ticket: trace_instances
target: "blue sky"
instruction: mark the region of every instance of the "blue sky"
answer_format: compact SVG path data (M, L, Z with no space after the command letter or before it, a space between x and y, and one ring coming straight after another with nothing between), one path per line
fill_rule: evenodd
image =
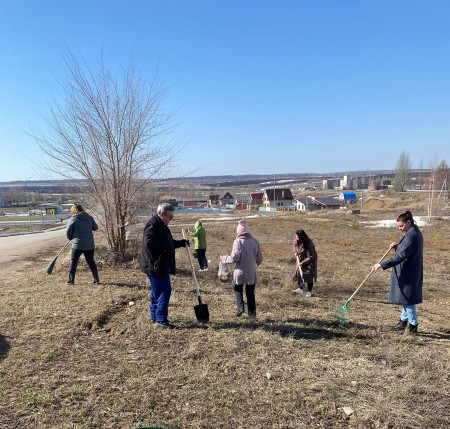
M185 147L179 161L184 170L195 171L195 175L268 174L393 169L402 151L408 151L413 167L427 168L443 159L450 163L450 2L446 0L291 0L120 0L77 0L70 1L0 0L0 181L49 178L33 164L41 156L37 144L27 133L32 128L45 129L42 119L61 91L58 81L64 81L66 74L63 52L67 49L96 65L102 53L106 64L113 69L135 56L141 69L150 76L157 69L169 91L162 105L167 113L180 109L176 138Z

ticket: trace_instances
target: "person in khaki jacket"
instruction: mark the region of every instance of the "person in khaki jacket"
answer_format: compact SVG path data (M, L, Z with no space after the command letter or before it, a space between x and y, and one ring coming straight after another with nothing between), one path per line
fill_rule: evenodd
M208 262L206 256L207 243L206 242L206 232L200 220L195 223L194 227L194 231L189 231L189 235L194 238L194 247L199 264L200 268L200 271L208 271Z

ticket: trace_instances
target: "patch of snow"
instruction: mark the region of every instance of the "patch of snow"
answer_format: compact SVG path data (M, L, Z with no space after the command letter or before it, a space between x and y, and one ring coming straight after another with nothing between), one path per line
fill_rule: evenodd
M397 226L397 221L392 219L390 220L368 221L362 222L360 223L368 224L367 227L372 228L396 228ZM414 220L419 227L424 226L428 226L429 222L424 218L420 217L416 217Z

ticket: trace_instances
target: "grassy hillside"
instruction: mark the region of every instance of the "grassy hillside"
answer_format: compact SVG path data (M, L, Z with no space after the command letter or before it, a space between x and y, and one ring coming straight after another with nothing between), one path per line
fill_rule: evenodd
M450 423L450 327L448 322L450 266L448 251L450 243L449 222L442 219L422 228L425 240L424 303L419 306L420 332L418 337L402 336L390 329L398 321L400 308L385 303L390 273L383 272L372 275L349 306L350 324L346 327L339 326L333 316L366 276L392 241L400 239L401 233L395 229L366 227L365 221L394 218L408 207L402 205L350 215L342 213L286 214L249 219L251 232L260 241L265 259L259 270L260 281L257 287L257 319L236 318L232 284L221 284L217 278L218 255L230 253L238 220L204 219L208 237L207 258L212 260L210 271L196 274L211 316L209 325L198 325L193 308L196 302L190 268L184 248L177 251L178 274L172 278L173 292L168 316L179 328L170 332L151 325L148 314L148 281L134 262L126 266L107 266L108 256L103 248L97 253L102 285L92 287L89 271L84 261L80 264L75 287L66 286L68 260L62 255L52 276L45 274L45 268L56 251L37 257L28 268L2 277L0 291L0 428L131 428L139 423L156 424L186 429L239 428L448 428ZM307 298L293 293L292 273L295 265L291 247L294 231L301 227L314 239L319 256L319 277L314 289L315 297ZM181 229L194 224L198 217L175 218L170 227L175 238L181 238Z

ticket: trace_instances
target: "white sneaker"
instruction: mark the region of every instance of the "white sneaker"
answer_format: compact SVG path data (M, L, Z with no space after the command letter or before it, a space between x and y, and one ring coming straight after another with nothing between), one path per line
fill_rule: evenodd
M203 271L208 271L208 267L206 269L205 267Z
M305 296L308 297L312 297L312 292L308 291L307 291Z
M302 288L298 288L292 291L295 293L302 294L304 293L304 292Z

